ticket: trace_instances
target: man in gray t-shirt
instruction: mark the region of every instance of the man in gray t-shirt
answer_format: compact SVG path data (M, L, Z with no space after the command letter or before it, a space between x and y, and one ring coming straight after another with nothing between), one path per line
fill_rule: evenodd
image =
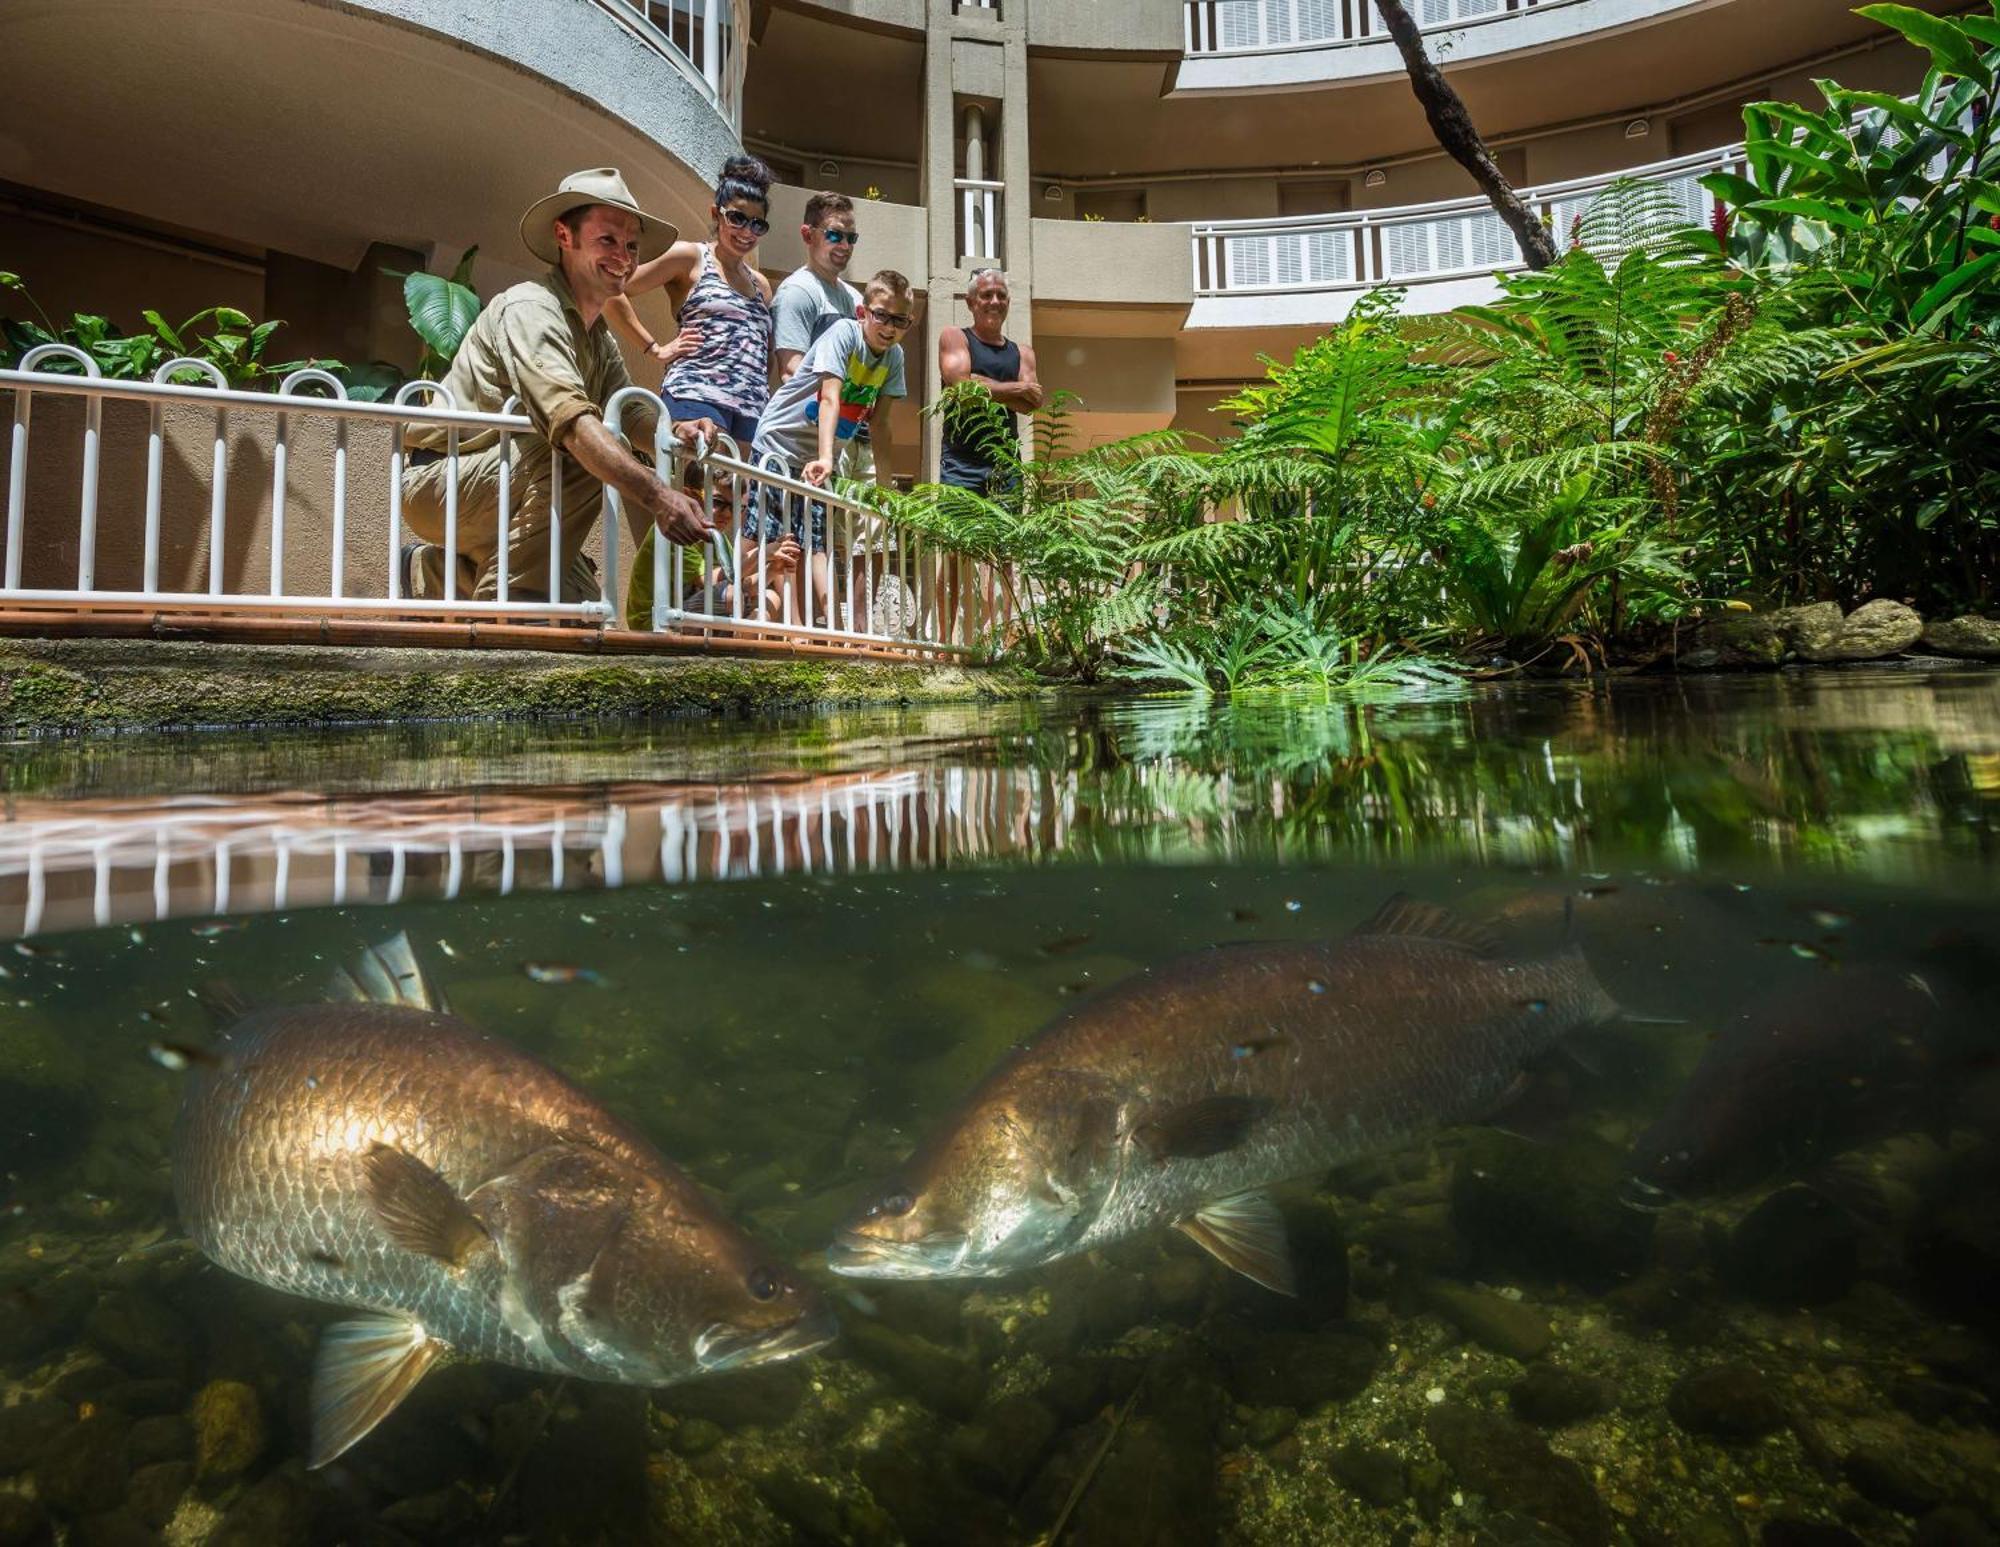
M808 261L780 282L773 295L773 359L779 388L795 374L808 349L835 322L856 317L863 297L843 276L853 261L858 235L852 199L836 192L819 192L807 200L801 231ZM842 442L844 469L850 476L867 478L874 473L870 431L864 425L857 437Z

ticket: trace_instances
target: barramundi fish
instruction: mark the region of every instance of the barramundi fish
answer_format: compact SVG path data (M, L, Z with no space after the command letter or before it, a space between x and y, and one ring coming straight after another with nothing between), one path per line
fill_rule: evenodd
M336 1003L250 1010L221 1035L213 1058L192 1062L175 1132L173 1171L178 1211L199 1248L222 1268L278 1289L367 1312L323 1332L313 1375L310 1467L331 1462L388 1415L441 1356L452 1353L582 1378L649 1386L791 1358L829 1342L836 1325L817 1294L719 1213L689 1177L552 1068L450 1015L400 935L336 977Z
M890 1181L851 1216L828 1254L834 1271L863 1278L1000 1277L1164 1225L1179 1229L1231 1268L1278 1292L1295 1292L1281 1215L1262 1189L1493 1111L1522 1080L1524 1067L1566 1037L1619 1014L1574 943L1541 960L1504 960L1489 934L1434 907L1398 895L1346 940L1296 944L1244 944L1208 950L1135 975L1060 1017L1000 1063Z

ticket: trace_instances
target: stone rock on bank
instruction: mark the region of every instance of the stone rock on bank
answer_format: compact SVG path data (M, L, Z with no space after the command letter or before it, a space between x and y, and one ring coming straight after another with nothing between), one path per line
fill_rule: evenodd
M2000 656L2000 624L1977 618L1962 618L1926 627L1920 615L1901 602L1878 598L1844 615L1836 603L1826 602L1754 612L1735 612L1704 621L1677 657L1677 666L1690 670L1774 668L1790 660L1832 663L1879 659L1902 653L1922 641L1945 654Z

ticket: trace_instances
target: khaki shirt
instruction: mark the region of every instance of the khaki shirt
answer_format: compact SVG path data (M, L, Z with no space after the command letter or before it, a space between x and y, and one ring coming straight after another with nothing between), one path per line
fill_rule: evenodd
M632 383L615 340L602 316L587 331L562 271L552 268L545 276L507 288L488 303L465 336L443 383L461 410L498 414L509 397L514 397L547 446L560 445L574 423L586 415L602 416L611 396ZM659 402L649 394L649 403L626 410L623 428L635 446L650 458ZM445 451L449 432L444 425L424 425L405 430L405 449ZM461 452L477 452L498 444L499 430L462 430L459 441Z

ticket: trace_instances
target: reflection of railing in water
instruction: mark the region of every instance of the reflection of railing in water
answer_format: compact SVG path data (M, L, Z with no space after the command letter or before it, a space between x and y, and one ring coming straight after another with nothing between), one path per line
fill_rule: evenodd
M0 829L0 937L322 905L379 904L529 889L611 888L636 883L939 868L995 856L1028 857L1062 848L1075 812L1071 797L1050 799L1034 771L955 766L893 772L715 784L650 783L433 795L338 797L316 796L20 803Z

